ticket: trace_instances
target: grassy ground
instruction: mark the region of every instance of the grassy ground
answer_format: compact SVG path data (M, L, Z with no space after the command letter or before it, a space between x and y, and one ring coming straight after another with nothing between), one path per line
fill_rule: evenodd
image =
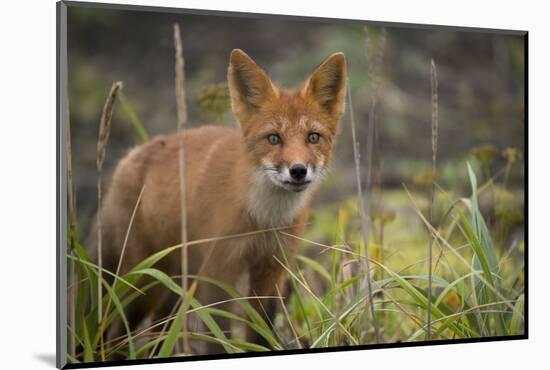
M488 228L477 204L477 196L469 197L467 193L456 197L440 192L436 200L442 212L436 212L437 228L432 228L423 215L427 205L426 195L418 191L409 194L406 189L384 192L378 207L372 207L368 251L370 259L373 301L369 300L362 260L364 254L357 213L356 198L314 210L314 217L303 242L304 247L295 264L281 261L288 273L291 290L271 329L259 313L254 311L246 299L242 299L233 287L224 287L241 307L242 314L238 316L218 309L214 306L204 307L192 297L189 312L194 312L208 328L207 332L189 332L190 338L195 341L215 341L223 344L226 352L257 351L296 348L311 348L376 343L375 322L381 342L406 342L410 341L512 335L523 333L523 241L519 239L505 245L495 244L498 227ZM113 351L130 358L183 355L179 346L183 306L176 307L174 313L164 321L133 332L113 343L104 343L99 333L106 330L116 316L124 317L124 307L152 285L160 284L180 295L179 277L169 277L153 267L158 260L178 251L180 247L169 248L147 259L112 284L102 279L105 293L102 301L104 320L98 324L96 299L98 268L91 263L82 246L76 244L69 263L76 269L80 283L77 292L75 327L69 327L69 333L76 343L72 361L95 361L110 357ZM213 319L217 316L230 317L235 322L250 326L264 337L269 345L264 347L224 334ZM435 239L434 245L430 334L427 323L428 249L431 234ZM146 286L140 285L140 278L146 275L153 277L155 282ZM472 171L472 180L476 189L490 190L488 186L477 187ZM369 315L369 304L374 304L375 318ZM191 296L196 285L190 287Z

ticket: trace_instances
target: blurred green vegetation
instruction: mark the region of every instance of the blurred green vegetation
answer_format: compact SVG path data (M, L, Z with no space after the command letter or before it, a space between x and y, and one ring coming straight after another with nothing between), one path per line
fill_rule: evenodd
M421 28L388 25L383 61L380 68L374 68L382 27L369 24L369 43L365 41L364 23L299 21L295 19L205 16L148 12L70 8L68 14L69 87L74 148L73 158L79 216L85 225L94 210L95 141L103 100L113 80L123 80L126 99L150 136L176 131L176 112L173 83L174 79L172 25L175 21L181 25L185 60L186 84L190 127L210 123L235 125L224 87L229 53L234 48L244 49L282 86L290 88L299 85L317 64L334 51L344 51L348 60L351 87L361 151L366 151L367 126L373 78L380 81L375 117L377 126L377 149L375 153L381 185L385 188L398 188L419 173L431 168L430 124L431 120L429 62L433 57L437 65L439 78L440 146L438 154L438 181L447 188L466 190L469 184L461 165L475 146L490 145L500 152L509 146L521 154L524 150L524 43L520 35ZM344 117L333 166L333 184L316 198L319 202L340 200L353 191L351 135L347 117ZM127 149L142 141L125 109L116 109L112 133L107 154L106 169L111 168ZM523 166L514 166L507 174L508 186L521 188L523 184ZM505 160L499 157L492 166L499 167Z

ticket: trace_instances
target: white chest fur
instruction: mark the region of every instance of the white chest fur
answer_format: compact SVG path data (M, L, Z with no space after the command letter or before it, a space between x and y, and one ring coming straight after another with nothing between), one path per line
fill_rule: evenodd
M312 190L311 187L301 192L294 192L286 190L276 185L262 172L257 172L253 177L248 199L248 212L260 227L277 227L290 225L301 209L306 206Z

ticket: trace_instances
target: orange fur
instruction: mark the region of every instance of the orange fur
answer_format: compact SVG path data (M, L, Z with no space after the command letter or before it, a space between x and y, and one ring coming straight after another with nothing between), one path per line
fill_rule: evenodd
M255 62L239 49L231 52L228 76L232 108L240 124L240 129L207 126L188 130L184 136L188 239L195 240L242 233L274 227L291 226L289 233L302 235L307 218L309 201L319 179L331 162L333 147L344 105L346 78L346 62L343 53L334 53L318 66L300 88L290 91L278 88ZM143 197L136 216L123 261L123 273L147 256L180 242L180 225L178 161L179 135L163 135L133 149L117 165L103 205L104 229L104 254L107 268L115 271L131 215L141 189L145 186ZM282 289L283 269L272 256L280 256L279 241L290 260L297 254L297 240L267 231L258 235L189 247L189 274L199 274L223 281L234 286L248 273L249 296L276 295L275 285ZM146 317L158 318L168 314L170 306L163 304L168 294L167 290L158 288L129 307L128 318L134 327ZM223 292L206 283L199 283L196 297L203 305L225 299ZM173 254L161 261L158 267L169 275L180 274L180 255ZM300 182L294 181L292 167L297 164L309 171ZM261 314L270 305L267 301L251 300ZM248 331L248 340L259 341L254 332ZM279 143L271 143L268 135L278 135ZM121 327L113 329L112 337L121 334ZM228 330L228 323L220 319L220 325ZM312 133L320 135L315 143ZM232 309L226 304L220 308Z

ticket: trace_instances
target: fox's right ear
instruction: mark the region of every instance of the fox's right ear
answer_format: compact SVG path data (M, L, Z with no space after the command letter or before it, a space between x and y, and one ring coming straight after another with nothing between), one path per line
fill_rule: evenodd
M279 96L279 92L270 79L264 70L259 67L246 53L239 49L235 49L231 51L228 73L228 83L231 99L232 109L241 123L247 120L250 115L260 110L266 104L275 99Z

